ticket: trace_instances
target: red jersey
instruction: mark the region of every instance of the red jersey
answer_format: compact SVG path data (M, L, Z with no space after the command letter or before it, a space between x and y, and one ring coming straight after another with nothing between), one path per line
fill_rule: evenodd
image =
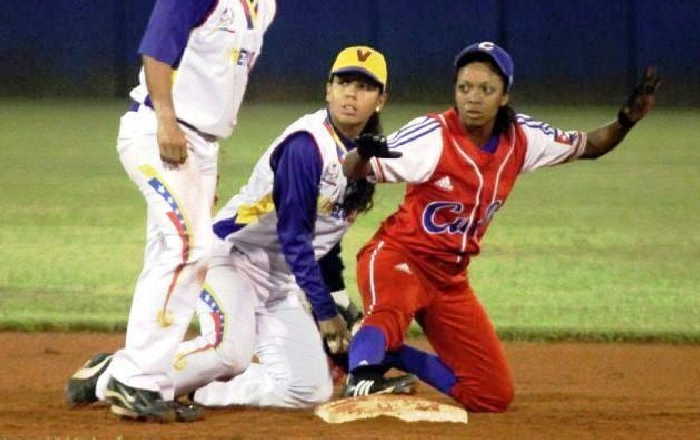
M398 210L383 222L374 238L399 245L419 257L425 257L462 268L467 266L470 257L479 254L480 243L494 215L505 203L520 173L541 167L566 162L582 155L586 142L585 133L562 131L524 115L518 115L507 131L491 141L490 152L474 144L468 137L454 108L443 113L431 114L415 119L388 137L389 148L403 152L402 158L373 158L370 162L374 178L379 182L408 182L405 197Z

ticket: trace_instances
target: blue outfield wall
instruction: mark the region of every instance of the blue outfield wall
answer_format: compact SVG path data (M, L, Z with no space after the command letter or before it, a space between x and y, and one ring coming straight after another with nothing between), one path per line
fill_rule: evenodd
M666 105L699 105L700 97L700 0L670 0L663 2L648 0L436 0L432 2L404 0L355 0L351 2L310 0L278 0L278 16L267 36L263 55L255 69L249 98L301 100L320 98L322 84L334 53L347 44L370 43L384 51L390 62L390 87L395 100L449 100L452 56L465 44L479 40L494 40L509 49L516 62L516 99L529 102L587 104L619 102L644 64L658 64L664 76L664 90L658 101ZM154 0L5 0L0 17L0 96L37 96L70 95L123 96L134 81L138 63L136 50Z

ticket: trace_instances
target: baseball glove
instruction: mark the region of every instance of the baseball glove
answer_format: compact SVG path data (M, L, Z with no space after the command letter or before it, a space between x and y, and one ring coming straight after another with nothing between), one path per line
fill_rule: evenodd
M635 87L618 113L618 123L629 130L650 111L655 104L655 93L660 84L661 80L654 66L648 66L645 70L644 74Z
M402 152L391 151L389 150L385 136L376 134L367 133L360 136L356 141L358 154L364 159L367 160L372 157L393 158L397 158L402 156Z

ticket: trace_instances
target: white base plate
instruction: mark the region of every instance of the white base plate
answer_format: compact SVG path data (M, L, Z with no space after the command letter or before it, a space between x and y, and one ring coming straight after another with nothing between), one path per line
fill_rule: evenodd
M443 404L411 396L387 395L372 395L368 396L344 398L318 406L315 411L316 415L328 423L342 423L382 416L395 417L407 422L441 422L468 423L468 415L465 410L453 405Z

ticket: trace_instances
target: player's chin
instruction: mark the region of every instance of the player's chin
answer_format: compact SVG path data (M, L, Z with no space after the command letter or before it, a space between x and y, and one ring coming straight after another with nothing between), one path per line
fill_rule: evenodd
M337 115L337 119L341 124L350 126L364 124L368 118L364 118L360 113L347 114L349 113L342 113L339 115Z
M472 116L468 115L462 115L461 119L463 124L467 127L472 128L479 128L485 126L487 122L487 119L481 116L477 117Z

